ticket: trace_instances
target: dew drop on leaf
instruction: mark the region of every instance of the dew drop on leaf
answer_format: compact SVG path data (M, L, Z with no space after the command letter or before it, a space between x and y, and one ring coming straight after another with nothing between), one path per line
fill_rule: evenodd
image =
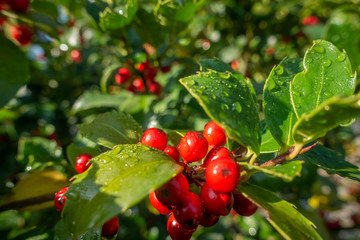
M326 67L329 67L331 64L332 63L331 60L327 59L325 59L322 61L322 65Z
M190 85L194 85L195 83L195 81L193 79L189 78L186 83L186 84Z
M307 58L307 60L309 63L313 62L313 58Z
M314 48L315 51L319 53L324 53L325 51L324 47L320 45L315 45Z
M276 70L277 75L282 75L284 72L284 68L282 66L278 66Z
M235 109L237 112L241 112L242 110L241 104L238 102L236 102L232 104L232 108L233 112Z
M336 61L341 62L345 60L346 58L346 57L345 53L341 53L336 57Z

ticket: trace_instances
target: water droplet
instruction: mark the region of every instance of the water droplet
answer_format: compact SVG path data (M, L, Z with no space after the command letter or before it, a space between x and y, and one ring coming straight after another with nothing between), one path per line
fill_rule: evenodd
M332 63L331 60L327 59L325 59L322 61L322 65L326 67L329 67L331 64Z
M190 85L194 85L195 83L195 81L193 79L189 78L186 82L186 84Z
M307 57L307 61L310 63L314 61L313 60L310 56L308 59Z
M315 51L319 53L324 53L325 51L324 47L320 45L315 45L314 48Z
M228 72L224 72L226 73L221 73L220 76L225 79L229 79L230 77L230 73Z
M229 93L225 91L222 93L227 97L229 97Z
M355 78L355 74L351 74L353 75L350 75L350 78Z
M212 93L210 94L212 99L215 100L216 100L216 95Z
M75 200L79 199L80 195L79 192L70 192L66 194L68 198Z
M345 53L341 53L336 57L336 61L341 62L345 60L346 58L346 57Z
M241 104L238 102L236 102L232 104L232 108L233 112L235 109L237 112L241 112L242 110Z
M224 103L225 104L221 105L222 110L228 110L229 108L229 106L228 105Z
M281 65L277 67L276 71L277 75L282 75L284 73L284 69Z

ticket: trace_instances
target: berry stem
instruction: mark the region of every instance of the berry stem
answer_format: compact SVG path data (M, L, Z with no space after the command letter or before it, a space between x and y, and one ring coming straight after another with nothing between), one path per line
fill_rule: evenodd
M257 154L253 154L249 162L250 165L253 165L255 162L257 158Z

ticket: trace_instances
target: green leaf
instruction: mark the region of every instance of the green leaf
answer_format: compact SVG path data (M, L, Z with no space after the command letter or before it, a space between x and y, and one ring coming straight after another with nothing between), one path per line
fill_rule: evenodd
M290 162L285 164L269 167L263 167L252 165L246 162L239 162L240 166L241 166L246 170L252 173L261 172L262 172L270 176L278 177L288 182L292 181L296 176L300 176L300 175L302 168L302 161L292 161Z
M355 88L356 74L352 73L351 65L345 52L340 52L332 43L322 40L317 40L310 49L308 49L305 55L303 63L304 67L304 71L296 75L291 83L290 89L291 97L296 116L300 118L303 113L308 113L314 109L323 102L332 97L337 95L346 96L353 95Z
M352 120L352 119L360 116L360 94L355 96L347 97L334 97L330 99L318 106L318 107L308 114L303 114L301 118L295 123L293 130L293 135L295 142L302 144L306 144L317 139L318 138L323 136L329 131L335 127L345 122Z
M31 3L31 8L38 12L40 12L46 14L55 18L58 17L58 11L57 7L52 0L32 0Z
M169 140L170 140L174 146L176 146L180 143L181 139L181 138L185 136L187 132L191 131L189 130L175 130L171 131L168 135Z
M293 107L290 100L290 82L293 80L294 76L303 70L302 59L299 58L283 59L279 65L273 68L269 75L264 87L263 101L264 107L264 115L268 128L273 136L281 147L283 152L289 149L294 143L292 136L292 130L293 126L297 120Z
M119 144L123 144L136 143L140 142L143 132L141 126L133 119L131 115L124 113L112 111L107 113L98 115L91 123L87 124L79 124L79 131L81 135L98 144L106 147L111 148Z
M123 212L138 203L149 194L152 190L156 189L162 185L182 171L182 167L170 158L165 152L139 144L141 145L121 145L117 146L112 150L104 153L92 159L92 165L88 170L81 174L77 175L77 179L73 182L66 194L67 199L63 213L64 219L70 231L75 237L81 235L89 229L96 228L100 226L111 218Z
M360 181L360 172L358 167L344 160L344 156L330 149L324 147L320 145L318 145L310 151L303 154L298 157L300 159L304 159L305 161L309 161L313 164L325 170L330 174L337 174L343 177L349 178L355 180Z
M246 80L241 74L221 73L210 71L208 72L201 72L195 75L180 79L181 84L185 86L187 89L203 108L209 117L223 127L228 137L235 140L239 143L245 146L249 146L254 153L259 153L261 140L261 131L257 105L254 101L251 91Z
M73 234L71 234L64 220L65 219L61 219L56 225L55 229L55 233L54 240L73 240L74 238ZM101 238L101 228L97 228L99 229L91 229L86 232L76 239L82 240L86 240L88 239L95 240L100 240Z
M14 96L20 87L26 83L29 77L29 65L27 60L23 52L14 44L9 40L0 35L0 45L2 49L0 52L0 96L1 94L0 103L0 108L7 104L10 99ZM15 65L16 67L16 71L12 70Z
M109 8L105 8L104 12L100 12L100 27L104 30L111 30L120 29L131 23L137 11L138 7L137 1L135 0L129 0L126 5L121 7L121 8L114 10L114 11Z
M296 207L288 202L279 198L273 193L267 190L254 185L246 184L238 184L237 190L241 192L263 208L269 213L267 219L274 228L286 239L306 240L313 239L322 239L319 235L314 228L315 227L313 223L296 210Z
M268 153L279 152L280 148L279 144L277 142L272 135L268 128L266 128L262 135L261 140L260 154L261 153Z
M111 76L113 76L115 70L121 67L121 63L115 63L104 69L100 82L100 84L102 92L106 93L107 91L107 83L110 79Z
M200 69L202 72L206 72L210 69L219 72L227 72L227 71L232 73L234 72L230 66L222 61L217 59L203 59L205 60L200 60Z

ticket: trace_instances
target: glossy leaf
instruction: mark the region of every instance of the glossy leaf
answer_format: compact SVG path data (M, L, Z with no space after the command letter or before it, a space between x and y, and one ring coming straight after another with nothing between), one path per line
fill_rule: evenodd
M0 44L1 48L0 55L0 96L1 94L0 103L0 108L7 104L10 99L14 96L21 86L23 86L27 81L29 77L29 65L27 60L23 52L14 44L9 40L0 35ZM12 68L16 65L16 71Z
M200 70L203 72L207 72L209 69L214 70L218 72L234 72L230 66L222 61L217 59L203 59L205 60L200 60Z
M264 111L264 115L268 128L275 139L282 148L282 152L286 151L293 145L294 141L292 137L292 130L293 126L297 120L293 107L290 100L290 82L293 80L294 76L303 70L302 59L298 58L294 58L290 59L285 59L281 61L279 65L273 68L265 84L263 97Z
M293 135L295 142L302 144L306 144L317 139L318 138L323 136L329 131L339 125L360 116L360 94L355 96L347 97L334 97L330 99L318 106L318 107L308 114L304 114L296 123L293 130Z
M261 140L260 154L261 153L270 153L279 152L280 148L279 144L277 142L272 135L268 128L266 128L262 135Z
M302 161L292 161L290 162L285 164L269 167L263 167L252 165L246 162L239 162L240 165L246 170L252 173L261 172L262 172L270 176L278 177L284 180L289 182L293 180L296 176L300 176L300 175L302 168Z
M74 238L73 234L71 234L64 220L65 219L61 219L56 225L55 229L55 233L54 240L73 240ZM100 227L97 229L91 229L86 232L76 239L82 240L86 240L88 239L95 240L100 240L101 238L101 229Z
M353 95L355 88L356 74L352 73L351 65L345 52L341 52L332 43L322 40L317 40L310 49L308 49L305 55L303 63L304 67L304 71L296 75L291 83L290 89L292 101L297 118L300 118L304 113L308 113L314 109L323 102L332 97L337 95L346 96Z
M355 180L360 181L360 172L358 167L344 160L344 156L339 153L332 150L324 147L318 144L314 149L299 156L300 159L304 159L305 161L309 161L313 164L325 170L330 174L337 174L343 177L349 178Z
M114 147L116 145L121 144L136 143L140 142L143 133L141 127L129 114L118 112L113 111L107 113L98 115L91 123L87 124L79 124L79 131L81 135L87 138L100 145L110 148Z
M115 70L121 67L121 64L119 63L115 63L104 69L100 82L100 84L102 92L107 92L107 84L110 79L110 77L114 75Z
M182 167L175 162L166 154L161 151L139 144L141 145L121 145L117 146L112 150L104 153L92 159L92 165L88 170L81 174L77 175L77 179L71 185L67 193L67 201L63 212L63 216L70 231L75 237L81 235L89 229L95 228L100 226L109 219L135 205L149 194L149 192L157 188L182 171Z
M137 1L135 0L129 0L131 1L127 1L127 4L119 9L114 10L114 11L109 8L106 8L103 13L102 11L100 14L100 25L103 30L109 30L120 29L127 25L131 23L137 11L138 7Z
M251 91L248 86L246 80L241 74L221 73L213 71L203 72L181 79L180 81L200 104L211 119L215 121L225 129L228 137L234 139L239 143L243 145L248 146L256 153L260 152L261 133L260 122L258 114L258 109L257 105L254 101Z
M274 228L286 239L306 240L313 239L322 239L319 235L314 228L315 227L313 223L296 210L296 207L290 203L283 200L278 197L273 193L267 190L254 185L246 184L238 184L237 190L241 192L252 200L266 210L268 214L267 219Z

